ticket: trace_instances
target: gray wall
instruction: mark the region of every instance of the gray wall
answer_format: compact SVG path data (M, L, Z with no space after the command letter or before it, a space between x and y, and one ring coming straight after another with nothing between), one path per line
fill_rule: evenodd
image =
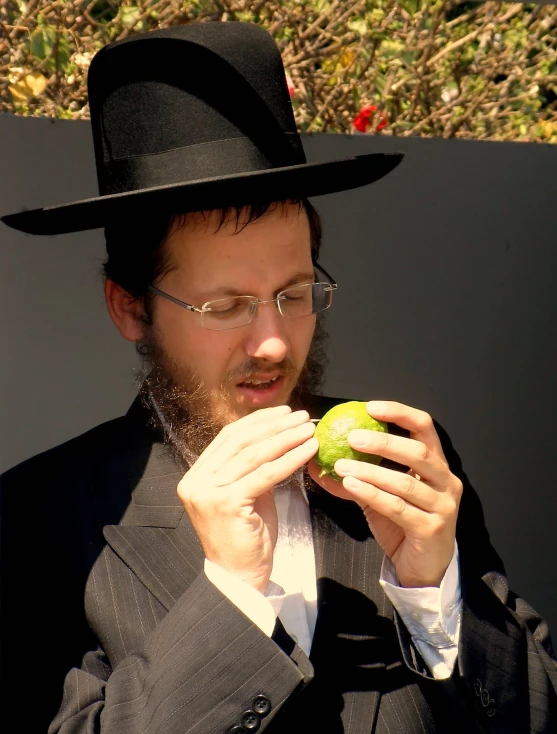
M557 237L555 233L555 206L557 202L557 146L378 137L317 135L304 137L308 157L315 160L374 151L403 150L408 156L394 174L371 187L315 200L326 221L322 262L341 284L329 317L330 361L326 392L336 396L395 399L429 410L448 430L481 497L494 543L506 563L512 588L528 600L548 620L557 638L557 577L555 527L557 512L553 418L557 411L557 296ZM125 411L133 396L133 373L136 363L133 348L119 337L104 311L99 270L103 256L102 231L37 239L0 227L0 359L0 470ZM96 193L88 123L0 116L0 141L3 165L0 171L0 213L74 199Z
M134 350L117 334L105 311L99 273L103 258L103 230L59 237L31 237L11 230L0 223L0 418L0 471L124 411L133 397L132 371L135 364ZM0 172L0 213L83 197L97 192L89 123L25 118L5 115L0 117L0 141L2 161Z

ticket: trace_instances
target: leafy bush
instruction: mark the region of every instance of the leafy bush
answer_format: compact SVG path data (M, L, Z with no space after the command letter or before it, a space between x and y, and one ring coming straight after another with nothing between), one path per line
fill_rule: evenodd
M271 32L280 48L293 90L292 102L300 131L354 132L355 126L370 133L557 143L557 6L447 0L157 0L101 0L40 2L36 0L7 0L0 9L0 112L75 118L87 118L86 72L93 54L106 43L145 30L194 21L239 20L259 23Z

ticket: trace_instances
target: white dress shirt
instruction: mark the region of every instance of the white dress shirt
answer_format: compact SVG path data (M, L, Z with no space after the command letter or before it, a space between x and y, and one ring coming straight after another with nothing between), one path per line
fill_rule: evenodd
M287 632L308 656L316 624L317 602L315 559L309 506L303 483L303 472L299 471L288 480L275 488L274 493L278 519L278 537L273 559L273 569L265 595L229 572L206 559L204 571L211 582L267 635L271 636L278 616ZM457 657L462 603L461 598L457 547L455 542L453 557L439 588L403 588L399 584L393 564L388 558L384 558L379 582L412 636L414 642L434 677L440 679L450 677Z

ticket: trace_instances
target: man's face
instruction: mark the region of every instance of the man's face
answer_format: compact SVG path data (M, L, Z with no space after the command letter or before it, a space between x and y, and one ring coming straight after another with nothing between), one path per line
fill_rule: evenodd
M260 304L251 324L237 328L218 331L208 330L201 325L201 316L156 295L153 306L153 324L146 339L157 349L157 361L167 374L171 374L173 386L190 394L213 424L222 426L256 409L288 403L306 360L315 328L316 316L286 319L279 313L274 303ZM219 216L217 212L191 217L185 226L173 232L165 244L172 268L156 282L156 286L176 298L199 307L208 301L234 295L250 295L262 300L272 299L287 286L313 282L309 224L305 211L296 205L286 204L278 206L239 231L234 217L218 229ZM257 387L251 383L252 379L275 382L267 386Z

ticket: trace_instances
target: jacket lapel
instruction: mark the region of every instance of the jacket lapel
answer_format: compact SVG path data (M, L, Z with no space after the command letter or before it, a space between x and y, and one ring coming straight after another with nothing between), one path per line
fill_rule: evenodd
M185 513L176 528L127 525L105 526L104 536L111 547L162 605L169 611L180 597L203 570L204 556L200 545Z
M369 530L362 512L356 505L336 498L321 490L310 492L318 592L318 617L310 657L317 676L322 676L327 680L338 680L338 670L343 670L343 705L340 714L345 734L368 734L374 729L386 667L389 663L389 639L392 635L392 606L378 582L383 554Z
M129 490L127 505L119 524L104 524L103 533L108 544L154 596L169 610L203 569L204 556L198 539L177 495L177 486L187 468L164 442L161 434L146 428L149 416L136 402L127 414L138 433L138 440L134 451L130 450L130 460L125 463L125 472ZM141 461L136 461L136 456L142 456Z

